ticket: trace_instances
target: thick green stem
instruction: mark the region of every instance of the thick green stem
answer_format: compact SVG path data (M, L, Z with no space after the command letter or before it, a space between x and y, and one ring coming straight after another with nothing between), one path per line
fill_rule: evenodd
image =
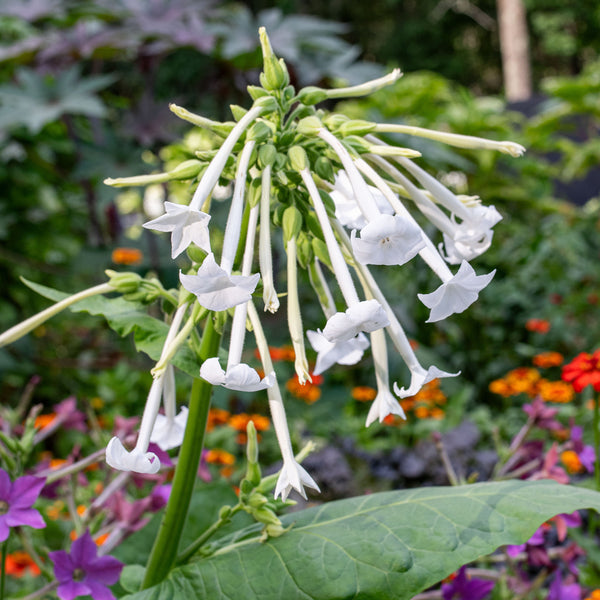
M595 476L596 490L600 492L600 433L599 429L600 423L600 397L596 397L594 400L593 419L594 445L595 457L596 457L594 470Z
M1 550L2 554L0 569L0 600L4 600L5 594L5 587L6 565L6 560L7 554L9 537L2 544Z
M142 589L146 589L161 582L168 574L176 559L180 540L185 522L199 466L210 403L212 385L202 379L194 379L190 397L188 419L184 439L180 451L169 500L148 561ZM214 329L212 317L208 317L199 354L202 361L217 354L221 337Z

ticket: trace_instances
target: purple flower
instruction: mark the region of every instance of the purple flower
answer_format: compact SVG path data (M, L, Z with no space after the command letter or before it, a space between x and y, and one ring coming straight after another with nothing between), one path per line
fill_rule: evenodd
M582 591L580 585L576 583L569 583L567 584L563 583L561 573L557 572L554 580L549 589L547 600L581 600Z
M45 479L29 476L23 476L11 482L9 476L4 470L0 469L0 542L5 541L9 535L9 528L24 525L39 529L44 528L46 525L40 513L35 509L31 508L37 499L45 483Z
M63 550L50 552L49 556L54 564L54 572L59 584L56 594L63 600L71 600L80 596L91 595L94 600L115 600L114 596L107 586L117 582L124 565L115 558L107 556L97 557L97 547L89 532L87 532L72 543L70 554Z
M451 583L444 583L441 588L443 600L481 600L489 594L494 586L496 582L467 577L466 566L462 566Z
M58 418L61 418L63 428L69 430L77 430L83 432L87 432L86 419L85 414L77 409L75 396L71 396L55 405L54 410Z
M591 473L594 472L594 466L596 458L595 452L593 447L589 445L585 445L583 442L583 429L579 426L574 426L571 430L571 440L573 445L573 449L577 454L581 463L587 471Z

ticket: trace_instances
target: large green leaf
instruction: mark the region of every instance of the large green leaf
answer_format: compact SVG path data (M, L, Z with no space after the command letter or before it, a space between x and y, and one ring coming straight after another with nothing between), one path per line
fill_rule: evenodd
M443 579L462 565L492 552L501 545L524 543L544 521L559 513L569 513L582 508L600 509L600 493L546 481L533 482L511 481L455 487L441 487L382 493L334 502L286 516L281 520L294 528L280 537L261 544L255 525L220 541L220 548L212 557L199 559L173 571L163 583L147 590L126 596L127 600L166 600L178 598L221 600L275 600L286 599L339 600L407 600Z
M99 295L80 301L69 307L72 312L86 312L92 315L103 316L113 330L123 337L133 333L134 341L137 349L144 352L154 360L158 362L169 327L167 324L147 314L143 305L126 301L122 297L110 298ZM173 360L173 364L183 371L197 378L199 371L199 363L192 352L188 347L182 346L178 351ZM27 280L22 278L23 282L34 291L47 298L57 302L71 295Z

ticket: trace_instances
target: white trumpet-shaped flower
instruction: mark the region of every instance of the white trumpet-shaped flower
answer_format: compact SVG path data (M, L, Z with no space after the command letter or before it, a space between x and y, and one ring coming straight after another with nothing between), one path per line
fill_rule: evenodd
M360 302L351 306L344 312L338 312L329 318L323 330L323 334L328 341L333 342L342 342L354 338L360 331L369 333L386 326L389 325L389 318L386 312L377 300L372 299Z
M404 264L416 256L425 245L421 229L414 222L399 215L379 214L360 230L360 238L356 237L356 233L353 229L351 238L353 251L356 258L362 264L395 265Z
M211 218L208 214L190 207L166 201L164 204L166 212L161 216L143 224L143 228L166 232L171 232L171 255L173 259L183 252L192 242L207 252L211 252L208 224Z
M309 330L306 332L309 341L312 347L317 353L317 357L313 374L318 375L322 373L334 364L351 365L358 363L361 359L365 351L369 346L369 342L366 336L362 333L348 340L335 343L328 340L320 330L315 331Z
M231 275L217 265L213 254L209 253L195 275L187 275L180 273L180 280L184 288L196 296L200 305L210 310L219 311L226 310L235 306L249 301L260 278L259 274L247 276Z
M405 414L397 398L393 396L389 388L389 376L388 357L384 330L375 330L371 335L372 352L374 361L377 385L377 395L372 404L369 411L366 422L368 428L376 419L381 423L389 414L395 414L406 420Z
M131 471L146 474L154 474L158 472L160 468L160 462L155 454L151 452L144 452L136 448L131 451L127 451L121 442L117 437L113 437L109 442L106 449L106 463L113 468L124 471Z
M453 373L447 373L434 366L430 366L427 370L419 365L410 366L411 376L411 381L408 388L400 388L395 382L393 385L394 392L401 398L413 396L427 383L439 378L452 377L458 376L461 372Z
M418 294L418 298L431 310L428 322L434 322L442 320L453 314L462 312L477 300L479 292L487 286L495 274L495 270L488 274L478 276L469 263L463 260L457 273L449 280L441 284L434 292L426 294Z
M243 363L239 363L227 368L227 372L221 368L217 357L213 357L205 360L200 369L200 376L213 385L220 385L231 390L253 392L265 389L273 385L275 380L275 376L274 371L270 373L261 380L259 375L256 370Z
M308 487L320 492L318 486L304 468L292 457L284 461L276 486L274 494L275 499L280 495L284 502L293 488L305 499L307 498L304 487Z

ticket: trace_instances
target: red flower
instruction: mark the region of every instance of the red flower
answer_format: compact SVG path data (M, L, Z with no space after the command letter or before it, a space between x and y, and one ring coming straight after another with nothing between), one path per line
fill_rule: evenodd
M563 367L562 376L562 380L572 383L573 387L576 392L580 392L588 385L593 385L595 391L600 392L600 349L591 354L583 352L578 355L568 364Z
M550 330L550 322L544 319L533 318L526 321L525 328L530 331L545 334Z

